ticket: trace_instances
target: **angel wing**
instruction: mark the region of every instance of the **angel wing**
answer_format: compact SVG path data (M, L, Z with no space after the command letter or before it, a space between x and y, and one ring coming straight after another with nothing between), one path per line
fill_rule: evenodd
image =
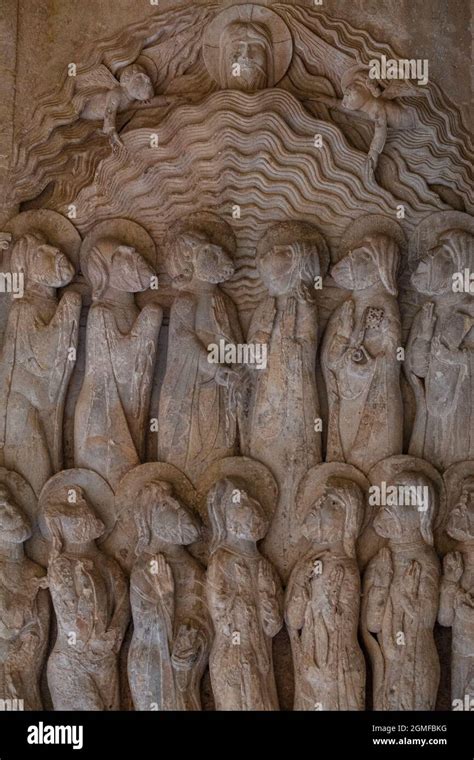
M110 90L118 85L118 81L107 67L100 63L99 65L87 70L87 71L78 73L75 85L75 93L82 95L88 94L98 90Z

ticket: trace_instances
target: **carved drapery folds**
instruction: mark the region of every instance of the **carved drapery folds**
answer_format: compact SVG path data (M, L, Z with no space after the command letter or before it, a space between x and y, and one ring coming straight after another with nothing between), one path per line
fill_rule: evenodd
M86 64L38 103L31 123L17 134L9 203L19 211L0 231L1 272L11 287L2 297L0 318L0 699L23 699L25 709L154 710L419 710L474 701L473 543L474 539L474 238L471 143L457 110L435 84L371 77L368 61L396 53L361 30L299 5L243 3L225 8L210 4L163 12L83 51ZM437 695L440 676L451 668L451 695ZM451 664L438 655L447 648L446 628L452 628ZM56 637L47 645L51 616Z

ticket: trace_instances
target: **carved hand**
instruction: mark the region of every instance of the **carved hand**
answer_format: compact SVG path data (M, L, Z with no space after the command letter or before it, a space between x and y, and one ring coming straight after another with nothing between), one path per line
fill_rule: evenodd
M425 340L430 341L432 338L434 327L436 319L434 311L435 305L433 302L426 302L421 309L420 330L419 337Z
M391 553L390 549L387 547L383 547L379 552L376 560L375 569L374 585L380 587L389 589L393 576L393 569Z
M457 551L446 554L443 560L443 574L446 581L457 583L461 579L463 572L463 561L461 553Z

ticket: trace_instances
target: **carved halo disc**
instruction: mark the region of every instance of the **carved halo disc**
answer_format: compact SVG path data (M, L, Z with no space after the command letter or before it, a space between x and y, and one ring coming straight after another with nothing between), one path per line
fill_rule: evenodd
M209 25L205 34L203 48L203 53L205 64L211 76L217 83L221 84L219 74L219 51L221 35L227 26L233 22L252 23L258 23L267 28L270 34L272 43L274 64L274 76L273 81L269 82L267 86L272 87L282 79L290 65L293 52L293 43L290 31L278 14L268 8L252 4L245 4L232 6L219 13Z
M227 457L209 466L199 479L197 485L197 506L204 523L208 525L207 502L207 494L213 485L222 478L230 478L234 477L244 481L251 497L259 502L270 519L275 511L278 495L278 487L274 477L267 467L255 460L243 456L238 457Z
M462 212L456 211L444 211L433 213L428 216L417 226L409 240L408 255L408 261L413 269L415 263L419 259L428 251L437 245L440 236L447 231L453 229L465 231L474 236L474 217Z
M84 273L85 267L84 263L93 247L103 238L113 238L119 240L122 244L130 246L136 249L138 253L142 254L149 265L156 271L157 261L157 257L155 243L147 231L140 225L130 220L122 218L117 218L103 221L94 226L86 235L83 241L80 252L81 269Z
M106 538L114 526L116 521L115 514L114 493L106 481L97 473L91 470L82 468L74 468L59 472L50 478L44 486L40 494L38 505L39 509L39 525L44 536L49 539L49 532L42 518L42 512L47 501L54 496L55 492L66 487L72 489L76 486L82 489L88 502L96 514L103 521L107 531L98 539L98 543L102 543ZM71 504L71 510L75 506Z
M353 249L365 238L371 235L378 234L384 234L394 239L400 248L401 255L406 250L407 244L405 233L398 223L386 216L377 214L370 214L362 216L351 222L345 230L340 240L338 260L344 257L349 251Z
M79 233L69 220L57 212L47 209L35 209L22 212L9 220L5 227L5 231L12 233L14 242L23 235L37 231L43 233L49 243L64 252L77 271L79 263L79 252L81 244L81 237Z

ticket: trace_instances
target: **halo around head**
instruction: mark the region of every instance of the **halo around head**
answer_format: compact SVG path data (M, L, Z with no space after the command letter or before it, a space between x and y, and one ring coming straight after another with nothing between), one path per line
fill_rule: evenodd
M431 214L422 220L416 228L410 238L408 248L408 261L412 265L425 255L428 251L436 246L439 238L444 232L454 229L467 232L474 236L474 217L462 212L456 211L442 211Z
M290 244L296 241L314 243L317 249L320 265L321 276L326 275L330 261L329 249L324 238L317 228L312 224L308 222L299 220L290 220L275 223L268 228L263 234L259 240L257 246L257 257L265 253L276 245L285 245Z
M221 36L226 28L231 24L236 22L247 23L257 23L265 27L268 31L271 41L274 62L273 81L268 81L268 87L272 87L283 78L291 62L293 51L293 43L290 31L285 23L278 14L266 7L250 4L232 6L220 12L211 22L207 28L204 36L203 53L205 64L212 78L221 86L219 67L219 53Z
M13 500L28 518L30 522L32 530L32 537L26 541L26 553L33 560L44 566L47 566L48 549L47 545L40 533L38 525L38 519L37 500L32 488L26 480L16 472L0 467L0 483L6 486L11 495Z
M134 248L141 254L154 271L156 271L157 261L157 256L155 244L149 233L140 225L130 220L122 218L115 218L117 219L105 220L95 225L86 235L81 246L80 255L81 269L83 273L87 270L85 264L89 254L95 245L102 239L109 238L116 239L121 243Z
M4 228L5 232L11 232L13 237L12 245L22 236L36 231L41 232L50 244L60 249L68 258L77 271L79 262L79 252L81 245L81 236L72 223L66 218L57 212L47 209L32 209L34 210L23 211L8 221Z
M66 488L73 490L76 486L82 489L86 499L96 515L105 524L106 532L99 539L100 544L106 538L115 525L114 493L106 481L94 471L82 468L75 468L62 471L51 477L44 486L40 494L38 503L40 528L45 538L50 539L49 532L42 515L47 502ZM71 512L75 505L71 502Z
M401 255L406 248L407 244L405 233L398 223L386 216L377 214L369 214L359 217L350 223L345 230L340 240L338 252L338 260L342 259L346 254L357 246L363 239L373 235L383 234L393 239L399 245Z
M209 466L199 479L197 485L197 507L205 524L209 524L207 509L207 494L216 482L224 478L235 478L244 482L249 495L260 503L269 519L273 516L276 506L278 495L278 486L272 473L261 463L245 456L225 458Z
M467 461L458 462L450 466L443 474L443 478L446 490L446 509L440 529L442 541L442 548L447 551L454 547L457 542L446 533L446 528L451 510L455 507L459 500L462 491L463 481L469 478L474 478L474 460L465 460Z
M196 492L188 478L176 467L168 463L150 462L138 466L129 471L121 480L116 490L115 499L115 508L117 519L125 519L135 508L138 494L144 485L151 481L165 481L171 484L178 499L185 507L194 508L196 499Z
M236 252L236 241L234 233L230 225L223 219L209 211L199 211L186 216L173 224L167 236L166 243L167 251L174 244L179 235L191 229L195 230L202 233L208 237L211 243L218 245L226 251L233 257Z
M355 467L349 464L336 462L329 462L316 465L309 469L300 482L297 495L297 511L303 522L306 517L312 505L322 493L325 485L330 478L337 477L353 481L358 485L365 497L369 487L369 482L365 475ZM364 520L362 530L365 525L365 518Z
M395 455L382 460L375 465L369 470L368 477L372 485L379 485L383 480L388 484L393 482L400 473L408 471L418 472L428 478L433 484L437 493L438 499L437 509L434 515L433 528L436 538L437 545L439 544L441 528L445 521L446 505L446 492L442 476L431 464L424 460L410 455Z

